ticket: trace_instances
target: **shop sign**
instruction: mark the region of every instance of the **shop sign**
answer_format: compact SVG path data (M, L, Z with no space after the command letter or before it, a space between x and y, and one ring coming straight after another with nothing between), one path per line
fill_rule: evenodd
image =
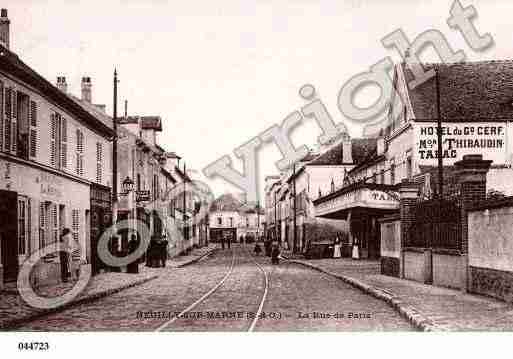
M137 202L150 201L150 191L148 190L141 190L136 192L136 200Z
M398 200L399 196L397 192L377 190L372 190L368 188L361 188L340 195L327 201L323 202L316 206L316 214L326 214L331 212L349 208L362 207L388 209L394 209L398 208Z
M63 194L62 189L62 180L58 177L48 173L41 173L36 179L36 183L39 183L40 187L40 192L42 196L56 198L62 198Z
M442 157L444 161L444 165L451 165L462 159L464 155L471 154L482 154L484 159L489 160L493 160L493 164L505 164L507 159L506 136L507 128L505 122L455 123L444 123L442 125ZM426 165L433 166L437 165L438 158L437 126L436 122L423 123L417 122L414 127L415 145L415 154L419 165Z

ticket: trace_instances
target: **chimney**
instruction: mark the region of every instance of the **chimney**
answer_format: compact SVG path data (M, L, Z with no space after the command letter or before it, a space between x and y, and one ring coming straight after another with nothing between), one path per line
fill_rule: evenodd
M353 163L352 154L352 142L350 136L347 134L345 134L342 141L342 161L343 163L348 164Z
M89 77L82 77L81 88L81 96L82 100L87 102L90 103L92 102L92 87L91 78Z
M9 49L10 43L10 21L8 18L8 14L7 9L3 8L2 7L0 14L0 42L5 48Z
M58 76L57 79L57 83L56 85L58 89L65 93L67 92L67 87L66 78L63 76Z

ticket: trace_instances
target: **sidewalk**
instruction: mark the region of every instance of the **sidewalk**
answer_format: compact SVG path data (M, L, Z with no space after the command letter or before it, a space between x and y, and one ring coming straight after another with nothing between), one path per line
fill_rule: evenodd
M128 288L136 286L157 278L165 268L150 268L140 264L140 273L136 274L132 274L112 272L102 273L92 277L84 292L79 295L75 299L63 306L51 310L33 308L26 304L17 292L13 283L12 288L8 287L4 291L0 292L0 330L14 329L15 327L27 322L48 314L61 311L67 308L93 301L113 294ZM193 263L207 256L215 250L212 246L193 250L190 255L177 257L169 259L166 264L168 269L183 267ZM38 288L35 291L41 296L50 297L54 297L64 293L71 289L77 283L74 281L67 283L62 283L58 285Z
M500 301L491 298L464 293L458 290L448 289L387 276L380 274L379 262L341 258L342 259L322 259L318 260L290 259L290 261L304 265L336 277L374 296L387 302L420 329L427 331L476 331L480 330L497 331L513 331L513 304Z

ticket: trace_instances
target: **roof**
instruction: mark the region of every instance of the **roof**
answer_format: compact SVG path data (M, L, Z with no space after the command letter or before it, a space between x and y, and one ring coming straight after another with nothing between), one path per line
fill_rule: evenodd
M144 129L152 129L158 131L162 131L162 122L160 117L158 116L142 116L140 117L141 121L141 128Z
M352 159L355 164L359 163L365 160L370 154L376 150L377 138L351 138L352 147ZM344 141L339 143L307 164L308 165L336 165L349 164L343 160L343 147Z
M87 109L81 104L63 92L23 62L18 56L2 45L0 43L0 70L12 74L27 84L33 87L46 96L49 100L53 102L77 117L99 133L105 136L115 136L112 124L110 126L102 121L97 116Z
M192 181L188 175L181 170L180 169L178 166L175 166L175 170L178 175L179 175L181 179L188 182L192 182Z
M69 97L80 105L93 116L95 117L102 122L107 126L110 128L113 128L113 118L108 115L102 111L95 105L86 101L83 100L71 94L67 93L68 97Z
M443 119L454 121L478 121L494 119L513 119L513 61L509 60L501 61L465 62L449 64L423 64L426 71L434 68L438 69L440 89L440 114ZM411 90L407 85L410 100L412 105L415 118L419 120L426 119L433 120L438 117L436 106L436 78L432 78ZM413 75L403 62L401 66L407 82L413 79Z
M161 171L163 175L167 177L170 181L174 183L178 182L176 180L169 171L168 172L165 168L161 167Z
M210 212L221 211L225 211L236 212L240 210L243 205L233 194L228 193L222 195L216 199L212 202L210 208Z

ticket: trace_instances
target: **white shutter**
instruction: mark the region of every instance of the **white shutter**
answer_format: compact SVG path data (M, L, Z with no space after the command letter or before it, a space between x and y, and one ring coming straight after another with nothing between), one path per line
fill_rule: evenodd
M37 137L37 125L38 121L37 114L37 103L34 101L30 101L29 118L29 124L30 128L29 137L29 157L35 160L37 156L37 148L38 144Z
M57 121L56 114L52 112L50 120L50 162L51 166L55 167L57 163L57 158L56 160L57 152L56 144L57 134Z
M4 151L9 152L11 151L11 144L12 140L11 129L12 107L12 89L8 87L4 89L5 93L4 94L4 133L4 142L3 140L4 147Z
M17 155L17 144L18 140L17 129L17 92L16 90L12 90L11 95L12 93L12 104L11 109L12 113L11 124L11 132L12 136L11 145L11 152L13 155Z
M45 235L46 229L46 223L47 223L46 219L45 206L44 202L40 202L39 209L39 249L41 249L45 247L46 241Z
M0 151L3 151L3 147L4 137L3 132L4 134L4 86L3 82L0 81Z
M61 118L61 130L60 135L61 133L60 154L60 159L61 163L60 164L62 168L67 168L67 122L66 118L62 117Z
M102 166L103 154L102 143L97 141L96 146L96 161L97 159L96 168L96 182L100 184L102 183Z
M79 129L77 129L75 134L76 136L75 161L76 163L75 173L79 176L84 176L84 166L83 162L84 144L84 136L83 132Z

